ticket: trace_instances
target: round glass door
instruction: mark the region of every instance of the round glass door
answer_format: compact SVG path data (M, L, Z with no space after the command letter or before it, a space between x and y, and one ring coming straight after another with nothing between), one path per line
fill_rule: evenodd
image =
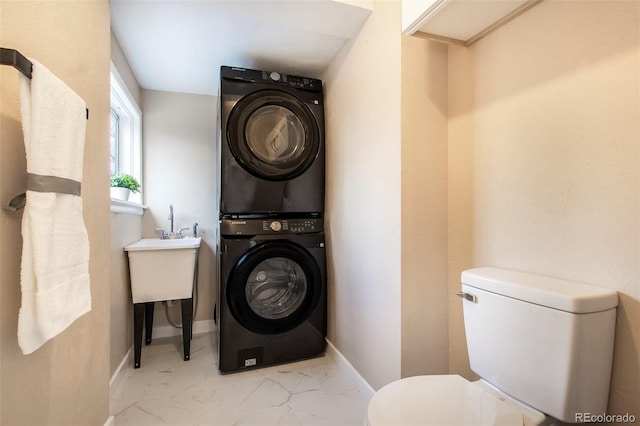
M272 164L286 164L296 160L303 155L306 147L304 126L298 117L291 111L284 107L276 105L268 105L257 110L248 118L245 132L246 142L252 154L262 161Z
M287 93L273 90L263 90L244 97L236 104L231 112L227 129L227 137L230 150L242 167L253 175L269 180L288 180L301 174L312 164L319 150L320 138L316 122L308 107L296 97Z
M304 248L287 241L269 241L254 247L241 257L231 272L227 290L227 295L232 314L245 327L260 334L275 334L289 330L306 320L318 302L320 294L320 270L315 260Z
M290 259L282 257L267 258L256 266L250 274L245 289L245 295L249 306L253 312L263 318L271 320L284 318L296 312L302 304L307 291L307 279L300 265Z

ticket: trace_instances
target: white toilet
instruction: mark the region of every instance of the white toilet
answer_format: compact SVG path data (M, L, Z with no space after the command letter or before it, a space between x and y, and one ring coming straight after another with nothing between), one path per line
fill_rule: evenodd
M369 403L366 424L371 426L430 425L551 425L555 419L572 423L579 422L586 413L605 413L607 408L618 297L614 290L546 277L494 268L478 268L462 272L462 291L456 294L463 298L464 321L471 369L480 376L481 380L470 382L456 375L419 376L402 379L384 386L373 397Z

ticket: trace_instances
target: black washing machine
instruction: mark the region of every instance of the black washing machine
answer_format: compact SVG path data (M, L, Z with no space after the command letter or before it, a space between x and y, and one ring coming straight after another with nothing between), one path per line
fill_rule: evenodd
M322 355L325 350L327 296L325 246L322 219L311 217L298 218L223 219L220 224L219 271L219 292L215 316L218 329L218 341L219 369L223 373L294 361Z
M325 150L324 137L324 109L322 81L315 79L271 72L222 66L220 74L219 149L220 163L218 184L219 210L221 214L317 213L321 214L324 209Z

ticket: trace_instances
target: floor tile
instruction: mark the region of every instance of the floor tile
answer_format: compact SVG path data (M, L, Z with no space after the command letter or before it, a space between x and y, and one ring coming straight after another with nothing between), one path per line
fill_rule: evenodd
M191 345L191 359L187 362L183 361L181 337L158 339L142 349L141 369L134 369L130 366L111 401L111 413L115 418L114 425L119 426L168 425L259 425L362 426L368 403L328 356L260 369L222 375L217 368L217 353L214 333L195 335Z

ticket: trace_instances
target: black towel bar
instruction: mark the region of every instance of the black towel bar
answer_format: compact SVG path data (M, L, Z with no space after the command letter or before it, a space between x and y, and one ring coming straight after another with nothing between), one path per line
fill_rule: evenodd
M27 77L31 79L32 77L32 63L18 51L14 49L0 48L0 63L3 65L10 65L14 67Z
M0 65L9 65L14 67L24 75L30 79L32 78L32 69L33 65L27 58L18 51L14 49L4 48L0 48ZM89 111L90 110L86 109L86 118L89 119Z

